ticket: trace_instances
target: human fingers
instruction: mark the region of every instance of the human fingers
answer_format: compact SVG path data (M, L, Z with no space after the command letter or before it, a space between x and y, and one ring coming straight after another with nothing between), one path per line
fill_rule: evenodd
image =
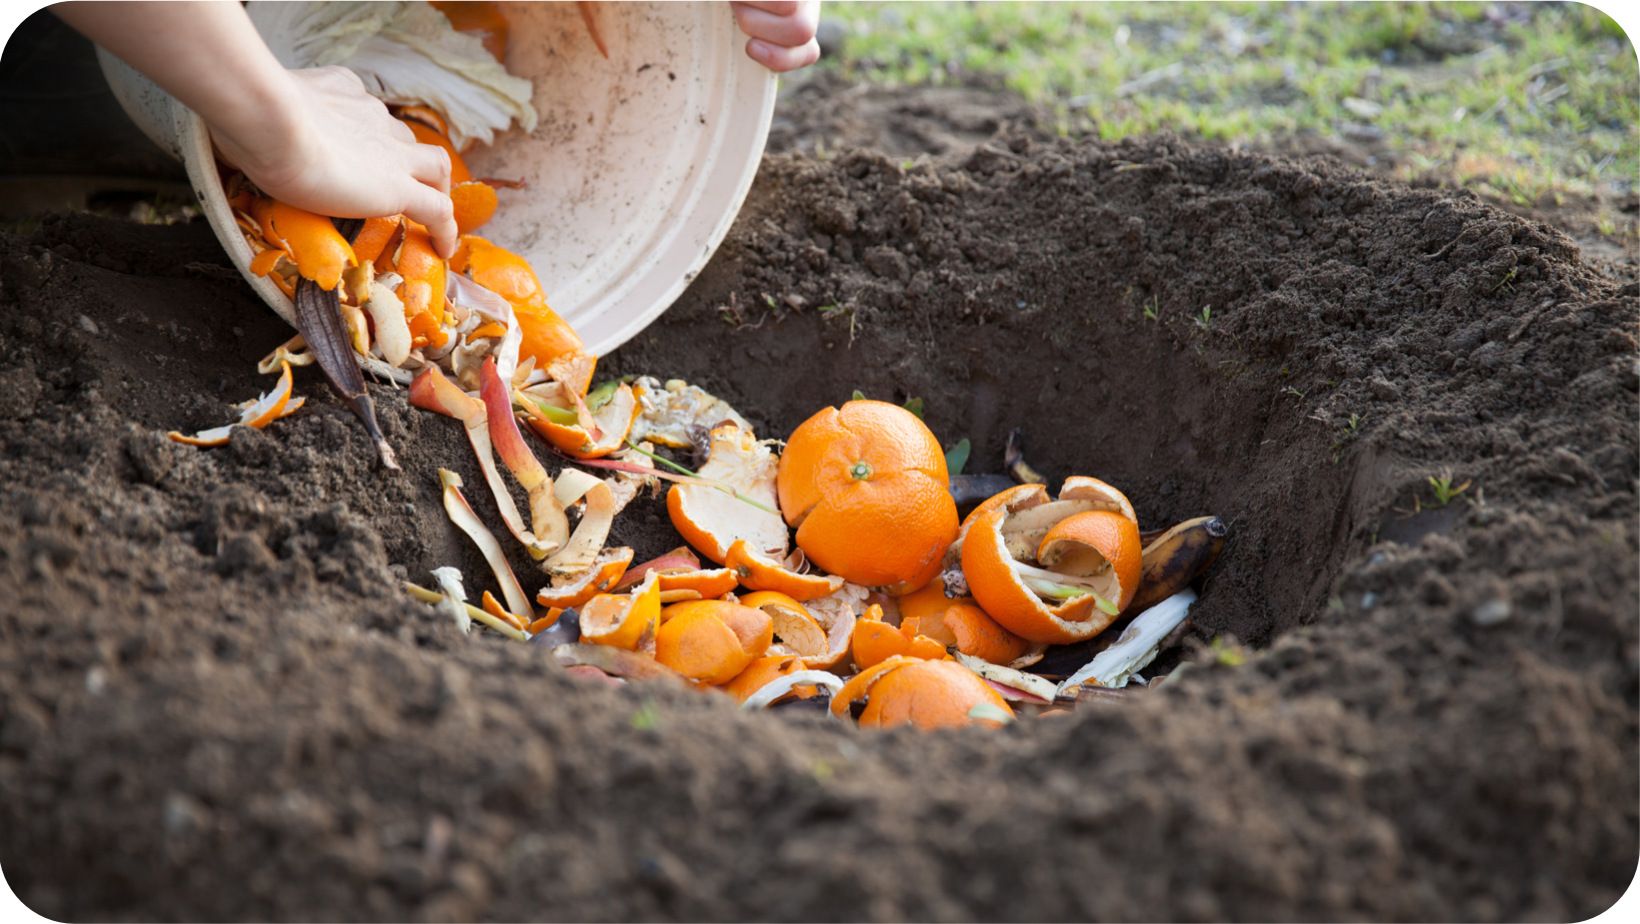
M779 14L748 4L741 4L733 7L737 23L743 32L751 38L762 40L774 46L797 48L814 39L818 23L817 10L811 5L801 5L791 13Z
M755 61L774 72L783 73L809 66L820 58L820 50L817 40L811 39L798 47L781 47L755 38L748 41L745 52Z
M803 4L795 0L738 0L730 5L737 8L744 7L755 8L779 16L789 16L796 12Z
M458 234L453 213L453 205L449 196L432 187L418 183L412 183L406 194L406 206L403 211L407 217L424 225L432 239L435 250L441 258L448 259L455 254Z
M420 183L434 188L448 196L450 189L452 165L448 152L440 146L425 144L414 144L410 156L410 173Z

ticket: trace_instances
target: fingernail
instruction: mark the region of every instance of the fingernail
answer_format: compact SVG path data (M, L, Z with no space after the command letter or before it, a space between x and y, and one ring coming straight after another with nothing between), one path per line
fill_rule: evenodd
M766 63L773 54L773 47L763 40L754 38L749 41L747 50L750 55L761 63Z

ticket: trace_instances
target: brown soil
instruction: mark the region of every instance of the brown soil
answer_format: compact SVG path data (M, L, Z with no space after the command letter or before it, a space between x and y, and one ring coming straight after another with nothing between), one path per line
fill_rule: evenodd
M23 900L51 918L1012 919L1583 918L1612 903L1635 874L1637 833L1637 291L1558 232L1449 191L1398 187L1332 165L1200 149L1165 140L1111 146L1038 140L1025 121L993 113L1001 137L965 150L985 118L912 93L883 112L922 107L952 153L908 168L881 154L771 155L728 242L677 306L604 368L688 378L720 393L771 434L852 393L925 400L930 425L948 442L970 436L977 468L997 468L1008 428L1024 426L1035 463L1050 474L1093 473L1126 489L1147 526L1212 511L1235 533L1194 614L1199 636L1233 635L1253 651L1190 645L1186 663L1157 688L994 732L862 733L810 714L742 715L722 698L663 686L607 688L568 678L540 648L459 631L395 590L396 580L455 562L476 585L484 567L445 524L434 490L440 464L477 479L457 428L378 388L378 406L406 470L384 474L360 430L311 373L299 379L310 410L212 452L167 443L163 430L219 423L223 404L266 387L251 364L288 333L235 277L203 224L158 228L87 216L55 216L0 243L0 715L0 866ZM616 529L643 556L674 544L657 504L643 504ZM1446 473L1468 490L1437 508L1427 478ZM779 143L813 151L798 124Z

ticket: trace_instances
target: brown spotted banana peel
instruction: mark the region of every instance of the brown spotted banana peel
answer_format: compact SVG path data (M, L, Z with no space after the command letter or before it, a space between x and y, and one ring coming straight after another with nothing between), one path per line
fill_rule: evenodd
M1228 534L1227 524L1219 517L1203 516L1182 522L1164 531L1145 544L1142 554L1142 576L1139 589L1127 607L1126 612L1140 612L1185 589L1210 568L1222 550Z

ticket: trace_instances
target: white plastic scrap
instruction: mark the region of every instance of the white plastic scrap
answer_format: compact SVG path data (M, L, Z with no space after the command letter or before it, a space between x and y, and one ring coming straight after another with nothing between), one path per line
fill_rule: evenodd
M422 2L308 2L258 3L248 6L249 16L282 65L294 68L342 65L356 72L372 94L390 103L428 105L446 119L452 144L459 150L472 140L490 143L496 132L505 130L515 119L526 133L535 129L538 116L531 103L534 88L529 80L509 74L476 36L458 32L441 12Z
M467 598L465 592L460 571L453 567L445 566L433 570L432 574L444 597L435 607L450 616L463 633L469 633L471 629L471 618L467 612L465 604Z
M1123 687L1156 657L1161 643L1185 618L1190 606L1198 599L1194 591L1186 589L1160 602L1137 616L1113 645L1101 652L1091 661L1062 682L1058 689L1059 695L1071 695L1084 683L1110 688Z

